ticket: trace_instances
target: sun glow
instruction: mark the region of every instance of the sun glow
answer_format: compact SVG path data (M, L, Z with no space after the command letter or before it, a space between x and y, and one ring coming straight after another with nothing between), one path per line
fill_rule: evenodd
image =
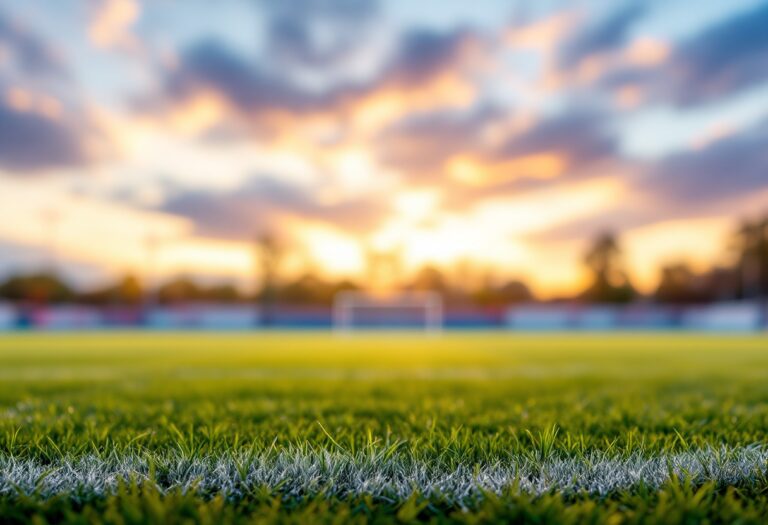
M353 238L334 229L321 225L308 225L297 232L308 251L311 261L319 265L324 273L329 273L333 275L358 275L363 271L365 264L360 243Z

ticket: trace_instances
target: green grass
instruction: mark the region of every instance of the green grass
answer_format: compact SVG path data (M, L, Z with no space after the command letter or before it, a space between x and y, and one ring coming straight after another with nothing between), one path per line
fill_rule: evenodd
M0 518L5 522L46 521L132 523L285 521L289 522L528 521L543 523L763 522L768 509L768 402L768 340L766 336L453 334L435 338L389 334L341 338L319 333L247 335L113 333L107 334L0 335ZM616 470L640 468L655 472L638 482L610 481Z

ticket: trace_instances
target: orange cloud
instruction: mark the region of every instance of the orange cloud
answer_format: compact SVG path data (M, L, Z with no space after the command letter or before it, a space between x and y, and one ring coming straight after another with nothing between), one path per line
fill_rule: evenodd
M639 86L627 85L620 88L614 93L615 99L619 106L627 109L637 107L642 101L643 95L643 91Z
M556 68L554 62L550 61L549 66L543 76L541 87L549 91L561 89L570 89L580 86L587 86L594 83L612 71L616 71L627 66L633 66L639 68L652 68L663 64L669 57L671 53L669 45L662 41L653 38L641 37L634 40L626 46L615 51L596 53L582 59L573 70L565 70ZM638 86L627 86L618 90L614 94L617 103L623 107L634 107L640 104L644 94Z
M455 72L445 72L440 75L430 79L426 83L414 86L384 85L358 100L351 103L345 110L351 115L353 127L363 133L371 133L381 129L385 125L412 113L450 107L465 107L473 101L475 94L474 89L464 76Z
M546 53L553 51L556 47L572 29L578 21L578 17L572 12L561 12L521 27L512 27L506 30L503 38L505 43L511 47L521 49L529 49Z
M106 49L120 47L133 47L136 42L134 38L129 32L131 27L138 19L141 10L137 0L105 0L98 3L94 11L88 33L91 42L98 47Z
M562 174L566 166L566 160L555 153L549 152L518 157L512 159L494 162L487 162L468 155L458 155L451 158L447 164L447 172L453 179L466 184L476 186L482 186L509 181L522 178L545 179L556 178Z
M180 106L174 107L166 117L167 123L176 130L186 134L194 134L208 129L212 126L225 120L230 111L225 101L216 93L208 91L197 93L189 99L184 101Z
M639 38L624 48L616 52L600 54L592 56L583 61L578 70L576 81L582 84L586 84L591 82L603 75L608 71L629 65L644 68L657 66L666 60L670 52L668 45L660 41L648 38Z
M529 24L521 26L512 26L505 31L502 38L503 42L512 50L533 51L542 55L542 75L534 87L538 90L549 92L559 89L566 83L567 79L557 66L556 53L559 45L564 42L580 21L581 15L575 11L564 11L549 16Z
M53 97L46 95L38 94L19 88L11 88L6 93L5 99L7 104L14 109L21 112L31 112L39 114L52 120L58 119L62 112L61 104Z
M638 38L631 43L624 51L623 55L626 61L634 65L645 67L649 67L658 65L665 61L670 55L670 47L664 42L650 38Z

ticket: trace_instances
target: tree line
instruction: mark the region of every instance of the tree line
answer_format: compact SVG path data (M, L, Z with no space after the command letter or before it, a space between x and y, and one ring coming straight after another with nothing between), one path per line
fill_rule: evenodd
M592 273L591 285L578 297L584 301L600 303L626 303L642 298L665 304L693 304L739 300L768 300L768 216L750 221L744 221L733 236L727 249L732 256L733 263L722 266L714 266L702 273L696 273L684 261L661 266L658 285L650 297L643 298L636 290L622 265L620 242L616 235L608 233L598 236L585 256L585 263Z
M348 279L331 280L309 272L292 279L280 279L281 248L274 237L262 235L257 244L257 261L261 278L258 293L246 294L231 284L206 285L187 277L172 278L149 291L137 276L125 276L108 285L88 290L78 290L59 275L49 272L12 275L0 284L0 301L40 304L73 303L98 306L142 307L152 304L205 303L231 304L257 302L268 312L278 304L293 305L331 305L337 292L367 288L363 283ZM643 296L634 287L623 263L620 237L611 231L596 236L582 259L591 276L589 285L577 295L559 298L564 300L604 304L623 304L640 300L672 305L697 304L728 300L761 299L768 303L768 217L743 222L727 248L732 255L733 264L717 266L698 274L682 261L661 267L658 286L652 294ZM536 297L525 283L516 279L499 282L489 278L470 285L434 266L425 266L409 278L396 285L401 291L432 290L441 292L447 303L492 307L535 301Z

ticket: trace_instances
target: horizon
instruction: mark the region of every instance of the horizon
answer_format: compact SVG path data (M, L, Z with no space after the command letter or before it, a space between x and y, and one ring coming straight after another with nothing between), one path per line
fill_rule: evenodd
M127 273L158 283L184 274L208 282L230 282L245 290L254 286L254 239L267 231L279 237L287 248L286 275L312 272L328 279L364 279L368 251L399 252L408 276L427 265L446 270L464 264L504 279L522 279L540 299L577 294L590 283L582 259L595 237L608 230L618 235L629 279L641 293L652 293L663 265L682 262L698 272L734 263L729 244L741 221L761 219L768 213L768 31L768 2L623 2L481 3L341 0L299 0L278 3L230 1L211 12L202 1L146 3L133 0L82 1L73 6L45 0L16 3L0 0L0 211L0 277L52 267L80 286L97 286Z

